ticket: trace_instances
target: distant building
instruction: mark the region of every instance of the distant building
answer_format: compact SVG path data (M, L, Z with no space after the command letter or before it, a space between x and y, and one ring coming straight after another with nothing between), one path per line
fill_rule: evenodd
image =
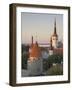
M48 53L48 49L46 48L41 48L41 56L43 60L44 58L44 60L48 58L49 54Z

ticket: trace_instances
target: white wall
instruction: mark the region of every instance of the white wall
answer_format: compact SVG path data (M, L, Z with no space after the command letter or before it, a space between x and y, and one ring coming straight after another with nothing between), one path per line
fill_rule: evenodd
M72 77L71 78L71 83L69 84L59 84L55 85L57 84L51 85L47 85L37 86L33 86L23 87L25 86L21 87L12 87L8 85L9 79L9 4L12 3L30 3L41 4L56 5L61 5L72 6L72 1L72 0L0 0L0 90L38 90L36 89L41 90L45 90L43 89L48 90L72 90ZM72 67L72 61L71 63L71 69ZM72 12L71 13L71 16L72 18L72 15ZM72 76L72 72L71 71L71 76ZM72 8L71 6L71 10L72 11ZM71 17L71 19L71 23L72 21ZM72 25L71 28L72 30ZM71 37L72 39L72 36ZM71 49L72 51L72 48Z

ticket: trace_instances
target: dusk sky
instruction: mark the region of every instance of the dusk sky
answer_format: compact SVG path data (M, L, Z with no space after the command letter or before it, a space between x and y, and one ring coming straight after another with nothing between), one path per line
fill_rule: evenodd
M21 37L22 43L31 43L31 36L35 37L34 38L34 43L36 40L40 43L48 43L50 40L50 38L54 31L54 23L56 18L56 25L58 37L58 40L63 40L63 15L61 14L55 14L41 13L32 13L22 12L21 15Z

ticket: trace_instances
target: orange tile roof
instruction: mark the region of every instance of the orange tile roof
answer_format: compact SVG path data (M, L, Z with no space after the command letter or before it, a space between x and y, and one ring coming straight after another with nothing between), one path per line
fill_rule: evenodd
M31 51L29 57L40 57L41 53L40 47L39 47L37 42L31 46Z

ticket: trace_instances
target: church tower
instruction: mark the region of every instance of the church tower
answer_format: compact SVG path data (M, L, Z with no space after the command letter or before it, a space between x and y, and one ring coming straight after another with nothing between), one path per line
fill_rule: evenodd
M52 38L52 46L55 48L57 48L58 38L58 37L56 29L56 21L55 19L54 28L54 32L51 38Z
M52 43L52 39L50 39L50 46L49 51L49 55L53 55L53 48Z
M31 38L31 44L29 52L29 60L28 58L27 63L28 75L33 76L41 75L43 70L43 61L41 57L41 50L36 39L36 42L33 42L33 35Z

